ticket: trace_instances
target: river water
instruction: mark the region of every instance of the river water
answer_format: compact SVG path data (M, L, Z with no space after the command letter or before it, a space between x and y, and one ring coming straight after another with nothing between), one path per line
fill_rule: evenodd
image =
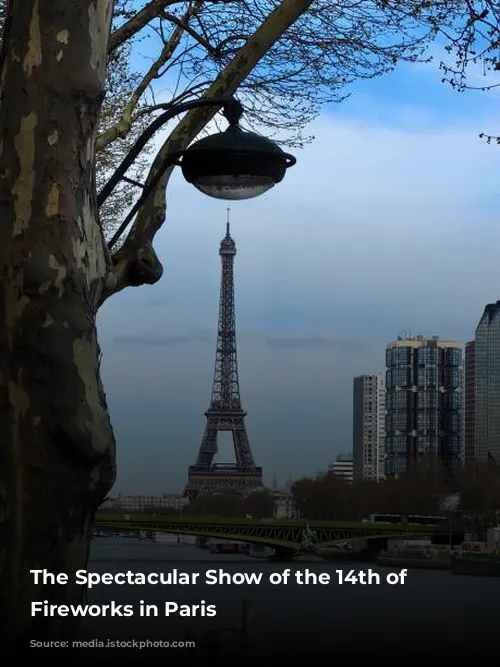
M99 538L93 541L89 571L97 573L140 572L144 573L178 571L201 574L199 584L170 586L99 585L88 591L88 604L133 604L136 611L133 618L93 619L85 620L82 639L128 639L176 642L194 638L199 646L204 646L207 632L239 627L244 600L253 600L254 622L252 654L287 659L292 656L334 658L338 656L365 654L399 655L398 661L418 655L457 657L494 655L498 624L500 578L458 576L444 571L409 570L404 584L389 585L385 579L390 572L399 573L401 569L380 567L363 563L276 563L239 555L212 555L208 551L185 545L148 543L129 538ZM219 570L231 573L263 573L260 585L208 585L204 583L206 570ZM218 609L215 617L164 616L165 601L173 601L180 605L198 605L202 600ZM342 570L344 576L351 570L368 572L369 568L380 576L381 584L338 583L338 570ZM298 585L294 578L294 572L307 569L315 574L328 573L332 579L328 585ZM160 616L144 618L138 615L139 600L158 606ZM273 572L281 573L288 568L292 571L287 585L273 585L268 580ZM183 657L193 663L194 653L184 648ZM173 656L171 650L168 656L171 665Z

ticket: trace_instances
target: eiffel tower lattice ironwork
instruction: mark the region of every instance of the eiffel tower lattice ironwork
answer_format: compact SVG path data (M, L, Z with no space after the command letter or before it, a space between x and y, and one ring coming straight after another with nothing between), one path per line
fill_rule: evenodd
M262 486L262 469L255 465L245 425L246 412L242 409L239 385L237 358L233 269L236 252L235 242L230 235L229 210L225 236L221 242L219 252L222 266L216 358L210 407L206 412L206 425L195 465L189 467L187 484L183 494L193 500L200 494L222 489L230 489L246 494ZM220 431L231 431L234 444L235 464L213 463L218 450L217 437Z

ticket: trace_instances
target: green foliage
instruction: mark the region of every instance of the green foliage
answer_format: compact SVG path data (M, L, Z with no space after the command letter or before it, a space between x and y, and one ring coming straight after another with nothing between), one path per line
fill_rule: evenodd
M139 75L130 68L131 44L126 44L109 55L108 72L105 88L105 96L100 114L98 134L101 135L114 126L125 110L136 87ZM104 146L96 155L96 186L98 192L129 152L130 149L149 123L150 118L147 101L141 101L135 111L134 119L129 132ZM141 194L141 189L122 181L100 209L100 220L106 235L110 235L125 216L128 209ZM127 174L128 178L144 183L151 148L147 146Z

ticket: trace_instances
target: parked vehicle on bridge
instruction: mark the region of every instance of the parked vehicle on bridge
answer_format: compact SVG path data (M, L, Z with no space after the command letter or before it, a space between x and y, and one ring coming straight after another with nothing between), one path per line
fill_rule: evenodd
M447 517L443 516L427 516L413 515L409 515L407 519L409 524L428 525L426 526L435 525L443 525L448 523Z
M394 523L403 523L404 521L403 515L393 514L370 514L367 518L363 520L363 523L393 524Z
M447 524L448 520L446 517L442 516L407 515L397 514L371 514L365 519L363 519L363 523L392 524L399 524L403 523L411 525L417 525L434 526Z

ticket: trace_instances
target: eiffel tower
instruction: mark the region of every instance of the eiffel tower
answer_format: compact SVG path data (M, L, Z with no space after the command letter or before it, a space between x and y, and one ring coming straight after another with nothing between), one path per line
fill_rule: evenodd
M229 209L225 237L221 240L219 252L222 265L216 357L211 399L209 409L205 412L206 425L195 465L189 467L187 484L183 494L192 501L200 494L223 489L235 490L244 495L262 486L262 469L255 465L245 425L246 414L241 405L237 359L233 269L236 246L230 234ZM218 451L217 438L219 431L232 431L235 463L214 464L214 458Z

